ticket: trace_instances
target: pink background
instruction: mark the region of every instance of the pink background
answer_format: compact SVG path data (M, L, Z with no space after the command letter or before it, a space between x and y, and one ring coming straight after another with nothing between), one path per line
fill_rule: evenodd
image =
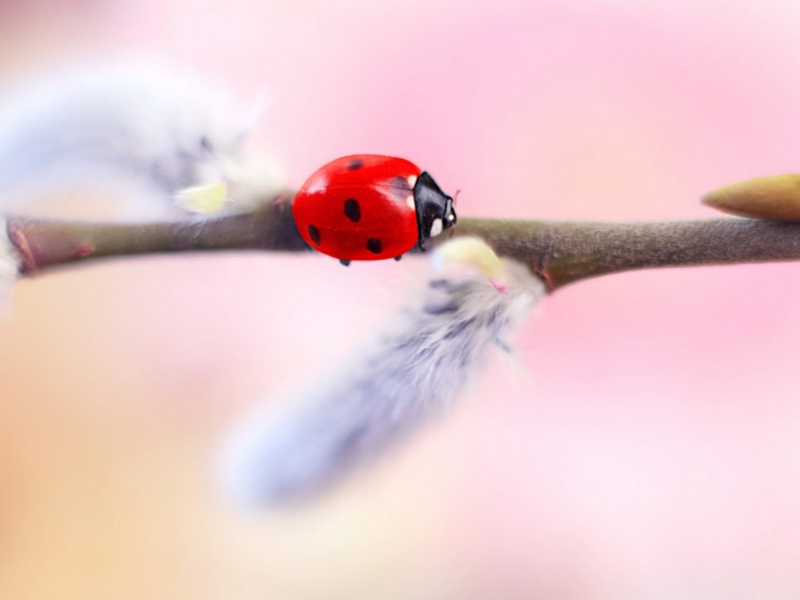
M798 265L771 265L630 273L577 284L548 298L520 335L522 367L495 366L453 416L312 504L285 511L243 514L227 505L215 486L213 467L220 441L241 411L306 378L312 379L370 332L422 265L420 260L352 266L347 272L327 257L229 254L115 261L26 281L17 286L13 315L0 325L0 599L230 599L737 598L781 599L800 596L800 319ZM113 55L174 61L231 86L246 99L267 90L272 102L252 141L278 156L292 187L329 159L360 151L405 156L432 172L445 190L460 189L460 215L541 219L645 220L713 217L696 199L711 188L753 176L800 171L800 4L786 0L729 3L643 0L325 2L233 0L97 0L0 2L0 75L4 78L68 57Z

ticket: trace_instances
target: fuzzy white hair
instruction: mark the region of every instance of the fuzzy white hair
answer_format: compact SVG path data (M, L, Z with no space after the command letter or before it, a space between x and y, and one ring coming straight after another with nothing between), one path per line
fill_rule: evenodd
M448 409L476 372L480 371L493 347L510 352L512 333L545 290L542 282L524 266L507 260L499 262L504 283L502 292L478 269L448 268L432 271L415 305L403 311L399 326L377 340L373 346L358 362L271 414L249 420L233 437L222 460L225 491L237 502L246 505L270 504L304 496L323 487L348 469L378 453L422 423Z
M32 201L42 196L88 190L132 200L126 212L141 217L162 217L173 208L173 197L180 190L225 179L232 172L237 176L242 173L242 145L253 116L242 111L225 91L188 74L150 67L94 65L63 67L59 72L31 76L0 96L0 207L7 211L27 211ZM256 185L251 176L247 184Z

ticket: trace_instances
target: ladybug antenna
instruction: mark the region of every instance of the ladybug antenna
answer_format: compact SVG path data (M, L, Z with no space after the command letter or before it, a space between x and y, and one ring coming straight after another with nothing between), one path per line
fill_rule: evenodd
M460 192L460 189L457 189L454 195L453 202L453 203L454 208L457 204L457 199Z

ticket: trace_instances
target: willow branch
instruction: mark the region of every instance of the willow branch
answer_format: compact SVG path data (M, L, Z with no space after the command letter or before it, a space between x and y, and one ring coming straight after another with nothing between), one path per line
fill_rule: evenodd
M459 223L459 234L477 235L488 241L500 254L520 260L545 279L551 291L577 281L606 274L649 268L789 261L800 259L800 223L783 223L746 219L724 218L715 220L636 223L547 222L466 219Z
M500 254L523 262L544 279L551 291L573 282L610 273L649 268L800 260L800 224L733 218L700 221L639 223L558 222L460 218L457 226L430 243L434 245L454 236L472 235L482 237ZM61 266L104 258L176 252L262 250L277 251L309 251L292 221L290 201L282 198L252 213L210 219L142 224L123 224L57 221L17 216L7 216L8 235L19 255L22 275L33 275Z

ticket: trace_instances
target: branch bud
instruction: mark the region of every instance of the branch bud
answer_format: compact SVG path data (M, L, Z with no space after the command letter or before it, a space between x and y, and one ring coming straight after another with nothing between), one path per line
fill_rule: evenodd
M800 174L756 178L726 186L708 193L701 198L703 203L726 213L751 218L778 221L800 221Z

